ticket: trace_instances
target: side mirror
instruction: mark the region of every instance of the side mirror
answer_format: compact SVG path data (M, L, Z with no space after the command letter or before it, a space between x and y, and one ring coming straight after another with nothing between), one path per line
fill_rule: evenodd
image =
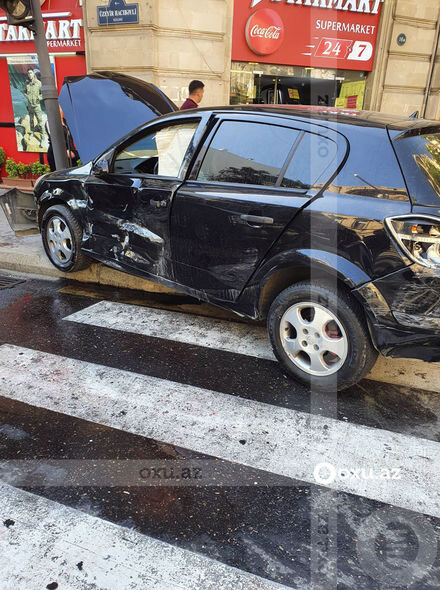
M109 174L109 165L107 160L103 159L96 162L93 167L93 174L96 176L102 176L108 174Z

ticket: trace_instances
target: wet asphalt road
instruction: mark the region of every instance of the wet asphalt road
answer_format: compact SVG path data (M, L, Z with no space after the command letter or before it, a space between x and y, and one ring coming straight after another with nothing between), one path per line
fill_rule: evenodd
M183 548L194 551L291 588L360 589L401 588L428 589L440 587L440 557L420 550L440 535L440 519L395 507L360 496L336 491L222 461L210 456L69 415L18 401L0 396L0 478L31 492ZM311 398L310 393L283 375L275 362L172 341L172 333L161 339L62 320L67 316L102 300L139 303L146 306L206 313L206 308L188 297L139 293L101 288L86 289L66 281L27 280L0 292L0 344L12 345L202 388L278 407L333 417L338 420L436 442L440 442L440 399L434 394L366 380L335 398ZM53 475L52 462L61 460L118 461L131 460L144 469L168 460L219 464L220 475L215 482L200 479L187 486L151 485L150 481L135 485L72 485ZM14 480L8 466L20 460L39 461L40 475L35 486L35 477L26 474ZM366 540L366 532L372 525L375 514L387 521L387 531ZM212 309L212 313L225 318L225 313ZM14 526L4 520L3 527Z

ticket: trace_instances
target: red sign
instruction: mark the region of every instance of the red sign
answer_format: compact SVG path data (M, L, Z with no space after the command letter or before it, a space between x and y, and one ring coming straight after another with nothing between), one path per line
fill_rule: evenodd
M282 20L278 13L271 9L263 9L255 12L250 16L246 24L245 30L246 40L249 48L258 55L268 55L273 53L279 49L284 39L284 25Z
M377 36L382 0L235 0L232 51L232 60L324 68L369 71L373 69L374 53Z
M48 45L50 53L84 51L83 14L78 0L40 0ZM33 40L33 33L25 28L8 25L5 13L0 10L0 54L35 53L35 48Z

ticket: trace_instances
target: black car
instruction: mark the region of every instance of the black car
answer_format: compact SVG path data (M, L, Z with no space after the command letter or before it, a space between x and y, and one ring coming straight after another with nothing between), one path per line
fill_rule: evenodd
M344 389L367 375L378 354L440 361L440 123L388 116L380 113L262 106L239 106L176 112L176 108L160 91L148 84L118 74L101 74L67 80L60 100L82 158L92 160L79 168L55 172L42 177L35 188L39 224L46 252L54 265L63 272L81 270L92 258L117 269L149 279L256 320L267 319L268 332L277 358L289 375L319 390ZM129 133L108 148L109 143L128 129Z

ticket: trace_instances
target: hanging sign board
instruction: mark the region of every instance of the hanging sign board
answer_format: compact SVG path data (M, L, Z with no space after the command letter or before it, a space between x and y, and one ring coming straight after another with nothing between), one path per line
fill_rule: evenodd
M232 54L232 60L323 68L368 71L372 70L381 9L383 0L235 0L234 5L234 16Z

